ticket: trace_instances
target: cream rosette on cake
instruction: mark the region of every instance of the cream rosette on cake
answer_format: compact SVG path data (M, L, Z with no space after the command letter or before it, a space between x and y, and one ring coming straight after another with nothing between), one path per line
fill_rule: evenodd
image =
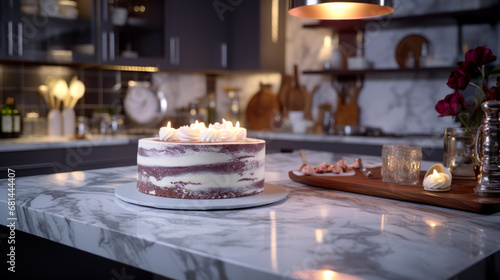
M208 126L208 127L202 122L196 122L188 126L182 126L178 129L172 128L170 122L164 127L160 128L159 135L160 140L165 141L197 142L207 143L222 142L231 142L241 140L245 140L247 136L247 131L245 128L241 127L238 121L235 126L229 121L223 119L222 124L217 122Z

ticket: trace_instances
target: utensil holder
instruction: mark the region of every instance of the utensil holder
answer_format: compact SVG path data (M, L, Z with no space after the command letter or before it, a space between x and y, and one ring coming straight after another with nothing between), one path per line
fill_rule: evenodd
M61 136L62 134L62 123L61 112L57 109L51 109L48 114L47 119L48 127L48 131L47 131L49 136Z
M64 136L71 136L75 135L75 122L76 124L75 112L73 108L64 108L62 112L62 125L63 131L62 131Z

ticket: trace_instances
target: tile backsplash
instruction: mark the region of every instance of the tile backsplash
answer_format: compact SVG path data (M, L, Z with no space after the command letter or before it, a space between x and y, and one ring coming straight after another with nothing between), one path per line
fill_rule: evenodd
M125 91L115 86L121 81L136 80L151 80L151 74L139 72L127 72L110 70L92 69L80 69L75 67L59 66L50 66L28 65L21 63L0 65L0 98L2 105L7 96L14 97L18 108L23 114L34 111L43 116L47 116L48 110L43 99L38 93L38 87L47 83L51 78L61 78L69 82L73 76L77 76L85 85L86 89L85 94L78 102L75 108L76 115L91 116L92 112L97 109L110 109L120 111L121 105L121 98Z

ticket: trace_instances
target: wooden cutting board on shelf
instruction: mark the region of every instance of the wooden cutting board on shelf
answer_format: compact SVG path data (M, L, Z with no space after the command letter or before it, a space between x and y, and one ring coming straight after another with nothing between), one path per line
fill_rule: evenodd
M277 95L267 87L261 84L261 89L251 98L249 102L246 110L246 114L247 128L251 130L271 130L271 121L275 113L279 111L280 107Z
M352 94L349 98L346 96L342 96L339 92L337 99L337 107L335 117L335 125L359 125L360 121L359 122L360 114L360 109L358 105L358 97L362 87L361 85L354 85ZM347 102L348 98L350 102Z
M287 96L287 109L290 111L301 111L305 109L305 107L308 95L307 91L304 86L300 85L299 80L298 66L294 64L294 76L295 84L290 90Z
M422 185L407 186L383 182L381 176L381 168L370 169L374 177L368 179L357 169L354 176L302 176L294 174L291 170L288 176L294 181L313 186L367 195L392 199L396 200L420 203L483 214L492 214L500 211L500 198L489 198L476 196L472 191L476 181L470 180L458 180L454 179L450 191L446 192L433 192L425 191ZM425 172L421 172L421 178L420 182L422 182Z

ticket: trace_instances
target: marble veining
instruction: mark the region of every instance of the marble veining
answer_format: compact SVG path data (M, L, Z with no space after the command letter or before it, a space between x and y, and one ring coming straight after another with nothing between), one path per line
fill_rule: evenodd
M221 211L182 211L155 209L129 204L114 197L115 186L136 180L136 166L17 178L16 183L18 229L51 240L162 275L178 279L241 279L242 275L254 279L292 279L299 271L326 269L367 279L444 279L452 276L500 249L500 214L484 215L418 204L402 202L311 187L289 181L287 172L300 166L302 162L299 152L266 155L266 180L284 186L289 192L288 198L282 202L255 208ZM349 161L355 156L312 151L307 151L306 155L311 164L343 158ZM0 208L7 209L7 185L3 179L0 184ZM4 225L7 220L6 211L1 210L0 218ZM377 157L361 157L366 161L378 161ZM424 163L427 169L431 163Z

